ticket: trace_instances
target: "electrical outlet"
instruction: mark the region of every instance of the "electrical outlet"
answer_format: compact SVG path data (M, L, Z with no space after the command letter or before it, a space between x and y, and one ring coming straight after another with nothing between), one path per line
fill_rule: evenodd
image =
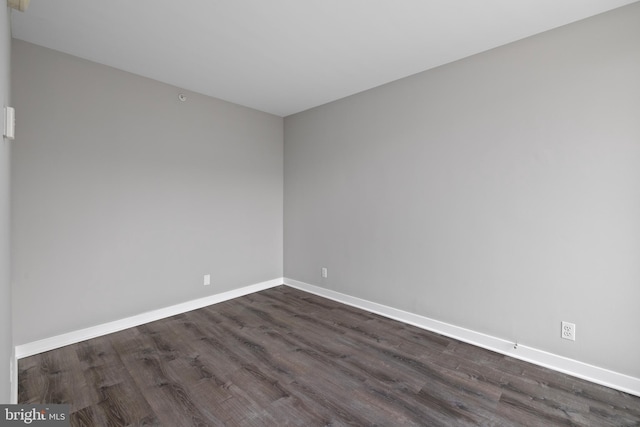
M204 286L207 286L211 284L211 276L210 274L206 274L205 276L204 274Z
M323 278L327 278L328 276L328 269L326 267L322 267L321 272L321 277Z
M566 322L563 321L561 325L561 337L564 339L571 340L575 341L576 337L576 325L572 323Z

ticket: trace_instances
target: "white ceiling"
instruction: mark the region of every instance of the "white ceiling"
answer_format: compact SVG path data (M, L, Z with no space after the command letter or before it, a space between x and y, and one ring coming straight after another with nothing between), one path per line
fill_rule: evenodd
M194 91L278 115L285 116L544 31L631 3L637 0L101 0L31 0L28 12L12 12L12 33L14 37Z

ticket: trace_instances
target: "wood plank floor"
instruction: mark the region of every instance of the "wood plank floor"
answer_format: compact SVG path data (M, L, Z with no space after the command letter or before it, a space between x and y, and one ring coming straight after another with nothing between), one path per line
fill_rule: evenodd
M640 426L640 398L520 361L282 285L261 292L19 360L19 403L70 403L72 425L97 426L156 425L165 426L414 426L545 426L566 425L589 426Z

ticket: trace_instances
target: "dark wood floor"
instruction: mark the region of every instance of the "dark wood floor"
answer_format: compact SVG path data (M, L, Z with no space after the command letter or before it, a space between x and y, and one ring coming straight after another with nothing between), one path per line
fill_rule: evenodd
M26 358L19 361L19 402L24 403L70 403L72 425L103 426L145 425L178 426L322 426L326 425L445 426L542 426L565 425L594 426L640 426L640 398L542 368L281 285L262 292Z

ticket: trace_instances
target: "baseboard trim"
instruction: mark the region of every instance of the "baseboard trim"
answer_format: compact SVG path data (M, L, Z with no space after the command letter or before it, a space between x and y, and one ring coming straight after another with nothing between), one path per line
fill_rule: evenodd
M18 371L17 367L18 367L17 359L15 355L15 348L11 355L10 384L10 391L9 404L18 404Z
M126 318L87 328L16 346L15 351L15 358L19 359L33 355L115 332L190 311L250 294L284 284L282 277L271 280L247 286L218 294L213 295L136 315ZM17 372L15 372L16 380L15 385L17 388Z
M271 288L282 284L378 314L399 321L518 359L628 393L640 397L640 379L554 354L521 344L515 350L513 342L373 302L288 278L277 278L272 280L217 294L95 326L20 345L15 347L14 365L11 381L11 403L17 403L18 363L19 359L147 323L233 299Z
M306 283L284 277L285 285L371 312L471 344L521 360L628 393L640 397L640 379L564 357L531 347L520 344L515 349L513 342L408 312Z

